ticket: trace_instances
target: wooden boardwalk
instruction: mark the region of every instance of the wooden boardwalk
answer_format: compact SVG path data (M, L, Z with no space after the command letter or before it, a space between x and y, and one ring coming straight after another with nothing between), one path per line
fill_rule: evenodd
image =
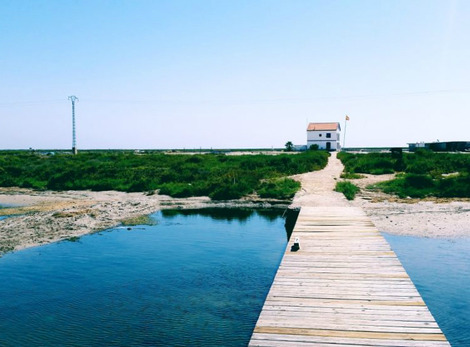
M302 207L291 238L251 338L249 346L446 346L450 346L409 277L389 245L370 220L361 209L353 207ZM295 237L300 239L300 251L290 252Z

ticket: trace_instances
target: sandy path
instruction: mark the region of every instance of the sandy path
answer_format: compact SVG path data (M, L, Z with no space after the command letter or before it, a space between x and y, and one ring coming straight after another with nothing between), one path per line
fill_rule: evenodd
M293 207L304 206L348 206L349 204L342 193L335 192L334 190L336 183L339 178L344 167L339 159L337 159L335 152L332 152L327 165L323 170L292 176L292 178L298 180L302 186L301 190L295 195L292 205Z
M380 192L370 191L365 188L370 184L392 179L395 175L367 175L362 179L350 181L360 187L361 191L354 201L347 201L342 194L333 191L336 184L344 167L337 157L336 153L332 153L327 166L324 170L293 176L293 178L301 182L302 188L295 196L292 206L355 206L363 208L379 230L390 233L404 235L428 237L445 237L449 238L460 237L470 237L470 201L429 201L400 199Z

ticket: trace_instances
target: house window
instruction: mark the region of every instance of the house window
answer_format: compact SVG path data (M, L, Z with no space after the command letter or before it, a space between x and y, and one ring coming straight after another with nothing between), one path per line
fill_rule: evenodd
M326 138L331 138L331 133L326 133Z
M319 134L319 137L322 137L322 134Z

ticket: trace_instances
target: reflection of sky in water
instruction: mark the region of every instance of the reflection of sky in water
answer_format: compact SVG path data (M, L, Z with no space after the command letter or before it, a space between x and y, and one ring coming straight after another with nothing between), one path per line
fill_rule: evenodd
M443 331L453 346L470 346L470 238L446 239L437 239L390 235L384 233L384 235L396 253Z
M247 344L284 251L287 242L284 221L279 215L224 211L231 214L224 217L219 210L215 220L210 215L158 213L154 214L158 225L133 228L121 228L82 237L76 242L61 242L5 255L0 260L0 278L7 279L0 287L0 346L46 345L51 346L71 345L78 346L165 346L208 345L241 346Z

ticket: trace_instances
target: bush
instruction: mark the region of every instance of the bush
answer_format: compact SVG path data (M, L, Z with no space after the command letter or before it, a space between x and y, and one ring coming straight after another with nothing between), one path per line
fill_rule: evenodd
M348 181L342 181L336 183L335 191L343 193L345 197L349 200L354 200L354 199L356 195L360 190L357 186Z
M337 155L345 166L345 171L349 173L360 172L377 174L379 173L404 172L404 174L391 181L375 185L386 193L395 194L402 198L407 197L423 198L428 196L441 197L470 197L469 186L470 155L453 153L437 153L427 150L419 150L415 153L391 154L382 153L356 154L342 152ZM449 178L442 175L451 173L457 173Z
M451 197L470 198L470 173L463 173L453 177L444 178L438 181L438 184L437 184L440 196L443 197Z
M176 197L200 196L205 195L217 199L232 199L241 197L258 189L262 180L275 180L290 175L323 169L328 162L328 153L321 151L309 151L299 154L226 156L218 154L198 155L167 155L153 152L136 154L129 151L83 151L74 156L68 154L57 152L55 156L45 156L35 153L0 151L0 186L15 186L39 189L64 190L117 190L130 192L139 191L145 192L160 189L161 193ZM280 194L279 198L285 198L287 188L282 184L269 194L274 195L275 190Z
M288 199L292 198L301 187L300 183L292 179L278 179L276 180L272 180L265 182L261 183L258 189L258 194L263 198L269 198Z
M340 176L340 178L347 179L360 179L365 177L364 175L353 173L345 172L347 173L342 173Z
M430 188L434 186L434 183L431 177L427 175L411 174L407 174L404 179L405 187L409 187L419 189Z
M318 144L312 144L309 148L309 150L313 151L317 151L319 148Z
M386 193L390 194L394 194L402 198L410 197L415 198L421 198L434 195L433 193L435 190L435 184L431 177L424 175L406 174L402 176L390 181L382 182L376 185L380 188Z

